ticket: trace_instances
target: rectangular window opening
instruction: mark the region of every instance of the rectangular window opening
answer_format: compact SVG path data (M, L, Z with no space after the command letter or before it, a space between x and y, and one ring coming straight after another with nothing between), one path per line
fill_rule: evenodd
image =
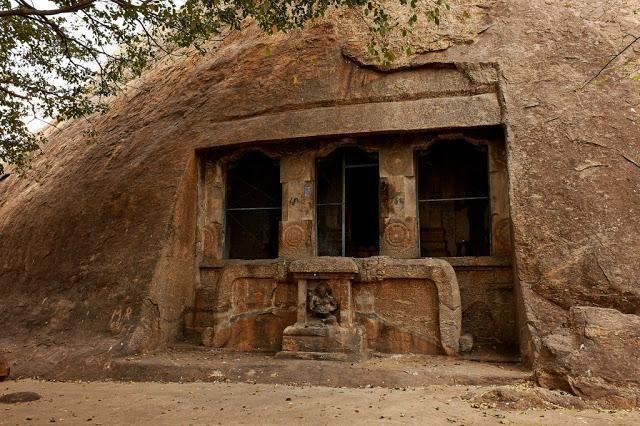
M490 208L488 162L488 151L486 146L477 146L464 141L441 141L428 150L418 153L417 162L418 208L420 232L420 246L421 256L427 257L491 256Z
M368 153L355 148L349 148L336 151L327 157L317 160L317 189L316 212L318 255L324 256L370 257L379 254L379 185L378 154Z
M227 170L225 220L226 220L225 243L226 257L230 259L265 259L278 257L279 225L281 218L281 201L282 193L280 179L279 161L270 158L258 152L252 152L236 161L229 163Z

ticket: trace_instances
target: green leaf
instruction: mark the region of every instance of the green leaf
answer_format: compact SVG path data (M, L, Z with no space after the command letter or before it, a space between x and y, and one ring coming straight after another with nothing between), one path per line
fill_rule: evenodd
M0 18L0 162L0 173L4 164L25 168L30 154L46 141L43 136L31 134L24 119L31 116L47 120L62 120L86 117L107 111L107 99L125 90L130 79L141 75L156 62L168 56L181 55L188 49L205 55L210 45L208 41L224 32L240 29L246 20L254 20L263 31L271 33L299 28L311 20L323 16L330 8L359 8L369 28L371 41L367 47L368 54L386 66L396 59L396 53L411 54L411 49L398 47L395 52L388 42L393 35L408 37L420 14L424 13L430 23L440 24L440 6L450 10L447 1L436 0L435 6L428 8L415 0L397 0L403 11L399 13L385 2L368 0L185 0L180 8L171 0L153 0L136 2L134 8L125 2L102 0L76 12L39 16L24 16L7 14L15 3L9 0L0 0L0 11L5 12ZM72 4L73 0L52 0L47 8ZM271 55L271 47L265 46L265 55Z

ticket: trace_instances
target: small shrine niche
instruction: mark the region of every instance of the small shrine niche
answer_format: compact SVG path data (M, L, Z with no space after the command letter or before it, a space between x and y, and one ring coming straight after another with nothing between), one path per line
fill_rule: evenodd
M355 312L352 293L352 282L358 273L358 267L352 259L340 257L316 257L291 262L289 269L290 275L297 284L298 290L297 320L295 324L286 328L283 334L282 351L278 353L278 357L290 357L310 359L335 359L342 360L362 357L365 352L363 329L354 322Z

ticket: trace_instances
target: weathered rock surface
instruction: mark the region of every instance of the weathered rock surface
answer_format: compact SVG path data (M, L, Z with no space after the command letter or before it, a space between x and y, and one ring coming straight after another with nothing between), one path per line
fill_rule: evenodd
M10 365L8 361L4 358L0 356L0 382L5 380L9 377L10 373Z
M4 324L0 345L35 354L31 369L48 354L32 346L25 350L16 342L33 341L74 349L85 347L104 355L151 350L174 340L180 334L182 314L193 304L196 263L194 246L197 212L195 147L227 142L234 136L243 141L243 134L224 133L232 120L263 118L269 125L267 114L350 102L350 86L362 87L357 102L375 101L395 69L431 67L454 63L475 81L490 81L496 69L481 64L496 63L502 95L500 109L506 130L512 224L519 295L521 354L535 366L542 384L556 386L563 382L581 395L597 398L601 389L633 389L632 377L638 377L636 355L624 348L634 347L633 314L640 308L640 198L639 89L632 77L640 71L639 43L632 45L603 70L608 61L628 45L640 26L636 0L550 3L542 0L512 0L489 2L451 2L455 11L437 30L423 20L411 36L415 55L401 56L389 69L379 70L367 52L369 37L360 19L350 11L334 15L286 35L266 36L250 25L225 39L216 51L205 56L192 55L164 63L133 84L131 90L114 101L110 112L95 119L97 137L87 145L84 121L68 122L49 132L50 139L25 179L13 175L0 182L0 324ZM615 309L618 314L598 314L570 308L580 306ZM416 90L405 86L407 97ZM215 138L225 134L226 142Z
M565 390L583 398L600 401L602 404L628 408L637 406L640 402L640 363L637 358L640 351L640 316L621 313L613 309L590 307L571 307L568 327L564 327L542 339L543 346L536 374L538 383L542 386Z
M197 291L194 311L190 320L194 334L200 334L201 338L195 340L207 346L246 351L279 351L283 343L283 330L296 322L297 289L296 274L318 274L325 276L330 273L345 274L356 277L352 289L354 321L366 329L367 349L376 352L390 353L457 354L461 327L460 297L456 277L451 266L442 260L432 259L400 259L378 256L363 259L320 257L295 261L275 260L258 260L227 264L214 273L210 270L201 276L201 286Z

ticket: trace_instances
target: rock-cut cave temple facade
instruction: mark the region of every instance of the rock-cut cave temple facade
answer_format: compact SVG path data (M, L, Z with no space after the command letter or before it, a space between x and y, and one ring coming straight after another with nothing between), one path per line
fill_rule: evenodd
M336 12L289 34L266 35L251 25L225 38L205 55L189 54L161 62L112 102L108 113L94 118L95 136L89 142L84 119L48 129L49 140L24 178L13 174L0 180L0 320L4 326L0 341L12 354L64 363L74 351L108 356L155 351L179 342L231 350L352 359L371 353L408 353L518 360L533 369L539 384L589 396L603 392L632 393L640 374L633 355L640 347L640 97L633 76L639 70L638 45L631 46L601 72L602 67L640 31L640 22L632 1L554 3L549 1L456 1L439 26L422 21L411 35L391 42L394 48L410 43L413 52L383 66L368 54L369 33L355 11Z

